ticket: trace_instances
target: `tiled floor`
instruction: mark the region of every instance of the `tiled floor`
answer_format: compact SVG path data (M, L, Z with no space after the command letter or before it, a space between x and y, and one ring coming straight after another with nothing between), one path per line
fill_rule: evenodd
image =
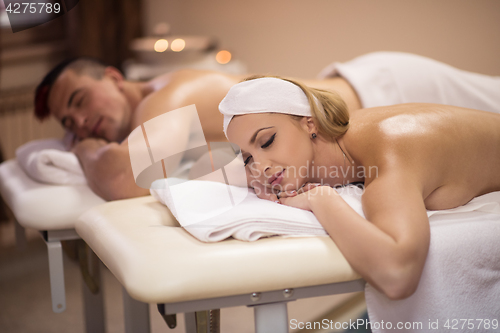
M52 313L49 285L48 263L46 246L36 232L29 232L27 248L23 253L14 247L13 224L2 224L0 228L0 333L51 333L62 332L81 333L85 332L82 301L82 282L78 264L64 255L67 307L65 312L58 314ZM103 284L107 333L124 332L124 324L121 285L107 269L103 267ZM346 294L299 300L288 304L289 318L304 322L332 315L330 310L353 295ZM221 309L221 333L249 333L254 331L253 310L247 306ZM150 314L152 333L167 332L184 332L183 314L178 315L178 328L169 329L157 311L156 305L150 304ZM363 310L364 304L362 302L346 316L356 317Z

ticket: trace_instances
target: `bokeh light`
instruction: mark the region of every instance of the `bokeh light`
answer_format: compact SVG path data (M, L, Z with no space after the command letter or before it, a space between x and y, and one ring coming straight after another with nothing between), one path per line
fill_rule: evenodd
M227 64L231 59L231 54L230 52L225 50L222 50L218 52L216 56L216 61L220 64Z
M161 39L157 40L154 46L154 50L157 52L163 52L167 50L168 46L168 41L164 39Z
M182 39L176 39L172 41L171 46L172 51L176 52L180 52L181 51L185 48L185 44L186 44L184 40Z

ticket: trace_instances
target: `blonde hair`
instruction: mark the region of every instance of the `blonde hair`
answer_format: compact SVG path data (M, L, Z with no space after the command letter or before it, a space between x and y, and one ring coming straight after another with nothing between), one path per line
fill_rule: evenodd
M297 81L276 76L264 75L256 75L244 79L242 82L267 77L275 78L290 82L301 88L305 95L307 96L309 104L311 108L311 114L314 122L317 127L319 132L322 136L334 139L345 134L349 127L349 115L348 108L345 102L339 94L333 91L329 91L321 89L309 87ZM322 111L318 106L316 100L322 105L323 109ZM295 117L302 117L298 116L292 116Z

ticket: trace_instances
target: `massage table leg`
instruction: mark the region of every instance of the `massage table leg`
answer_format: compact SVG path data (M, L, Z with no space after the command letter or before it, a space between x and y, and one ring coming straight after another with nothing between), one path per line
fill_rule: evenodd
M52 306L53 312L58 313L64 312L66 308L65 289L64 278L63 259L61 241L53 241L51 242L46 242L48 250L49 271L50 277L50 286L51 290Z
M137 301L132 298L128 293L124 287L123 289L123 303L124 307L125 327L125 333L149 333L150 331L149 304Z
M194 312L188 312L184 314L185 318L185 329L186 333L197 333L196 318L196 313Z
M60 313L66 310L65 285L64 278L63 257L61 241L66 240L70 240L81 239L74 229L67 230L53 230L40 232L47 246L48 252L50 283L52 302L52 308L55 313ZM104 311L102 295L102 292L92 294L85 285L83 295L84 300L85 318L86 329L88 333L100 333L105 331ZM100 262L96 255L91 250L90 261L97 262L97 265L93 265L96 272L95 278L99 279L99 268Z
M274 303L258 305L254 306L255 333L288 333L288 325L287 302L281 302L277 303Z
M101 283L101 263L99 259L91 249L82 241L81 242L79 248L79 257L83 278L82 284L84 301L84 308L86 327L86 333L105 333L105 328L104 305Z
M105 328L104 305L102 291L97 294L93 294L85 283L82 283L83 292L86 329L86 333L105 333Z
M52 308L55 313L61 313L66 309L65 288L64 278L63 261L61 240L80 239L79 235L72 229L70 230L57 230L41 231L42 237L47 245L49 266L50 282L52 302Z

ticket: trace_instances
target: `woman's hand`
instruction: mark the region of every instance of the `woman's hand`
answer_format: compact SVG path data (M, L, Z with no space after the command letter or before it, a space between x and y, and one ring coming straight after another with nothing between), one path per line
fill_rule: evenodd
M338 195L334 189L329 186L313 183L307 183L297 191L293 191L281 192L279 195L280 199L279 200L280 203L285 205L310 211L312 211L311 206L311 199L315 197L321 196L325 196Z
M259 182L254 179L249 182L249 187L252 188L255 192L258 198L266 200L273 201L277 203L279 203L277 193L275 192L271 189L263 185Z

